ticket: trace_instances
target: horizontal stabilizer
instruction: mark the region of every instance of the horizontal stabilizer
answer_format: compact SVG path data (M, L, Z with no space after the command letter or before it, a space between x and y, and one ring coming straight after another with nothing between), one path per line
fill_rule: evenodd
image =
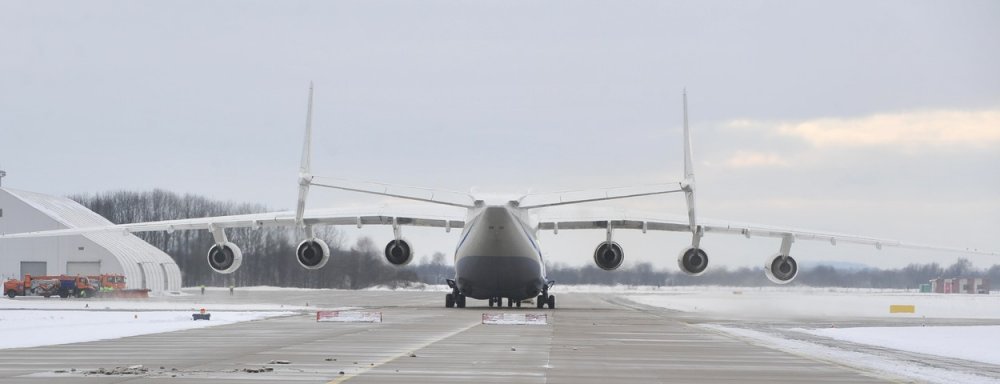
M466 193L409 186L395 185L378 182L349 180L345 179L315 176L310 184L314 186L370 194L385 196L451 206L470 208L474 206L475 200L472 196Z
M683 191L681 183L661 184L641 186L607 188L605 189L589 190L567 191L526 195L519 199L520 207L528 209L549 207L619 199L674 193Z

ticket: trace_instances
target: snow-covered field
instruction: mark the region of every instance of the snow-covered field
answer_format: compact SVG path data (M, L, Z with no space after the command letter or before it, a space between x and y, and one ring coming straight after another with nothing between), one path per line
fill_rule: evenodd
M878 346L893 349L1000 365L1000 353L997 349L997 343L1000 343L1000 326L935 326L931 327L870 327L807 329L795 329L798 331L845 341Z
M724 290L694 290L689 287L686 291L666 292L654 294L636 294L625 296L630 300L643 304L681 311L733 318L754 319L881 318L1000 319L1000 295L937 294L884 291L803 289L779 290L728 288ZM889 305L915 305L915 313L889 313Z
M14 299L0 299L0 348L18 348L92 341L223 325L318 310L316 307L259 303L224 303L205 301L200 297L182 294L175 299L168 297L153 297L149 299L66 299L34 297L18 297ZM211 321L193 321L191 315L204 307L211 315ZM350 309L349 307L321 309Z
M915 361L865 353L842 348L831 347L801 340L790 339L762 331L709 324L703 324L699 327L729 334L756 344L785 351L810 358L829 361L895 379L894 381L909 381L914 380L918 382L950 384L955 383L975 384L996 383L996 378L983 376L974 372L959 372L954 370L925 365Z
M94 310L152 311L197 311L204 308L210 311L312 311L318 309L313 307L272 304L240 304L180 301L146 300L125 300L65 299L34 297L19 297L12 300L0 299L0 311L11 309L66 309L81 310L85 309ZM348 309L346 308L332 308L334 309Z
M694 289L646 292L624 292L625 298L638 303L721 319L728 325L706 324L698 326L733 335L755 343L818 359L832 361L889 376L939 383L976 383L995 382L995 378L981 376L973 372L957 372L951 369L926 365L899 355L858 352L850 344L826 343L807 337L800 339L789 336L788 330L846 342L870 345L887 349L925 354L989 364L1000 364L1000 351L995 347L1000 341L1000 325L954 326L819 328L814 329L792 328L772 328L773 324L805 319L814 325L817 320L847 320L854 324L868 318L886 325L886 319L959 319L1000 320L1000 295L935 294L894 291L784 287L770 289L717 287L713 289ZM915 313L890 313L889 305L914 305ZM744 326L729 326L740 321L745 321Z
M191 311L99 311L21 310L2 310L0 314L0 348L18 348L92 341L215 326L262 319L272 317L290 315L294 312L212 312L210 321L193 321Z

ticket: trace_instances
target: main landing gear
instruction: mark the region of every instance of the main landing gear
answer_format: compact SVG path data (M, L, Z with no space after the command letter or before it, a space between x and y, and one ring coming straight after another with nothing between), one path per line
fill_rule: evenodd
M445 303L447 308L451 308L456 307L461 308L465 308L466 304L466 296L460 293L454 280L448 279L447 283L452 289L452 293L446 294Z
M494 305L498 308L503 306L503 297L493 297L488 299L489 305L490 307L494 307ZM522 300L516 300L509 298L507 300L507 308L514 307L520 308L522 304Z
M555 309L555 295L550 295L540 294L536 299L536 305L538 309L543 309L547 304L550 309Z
M551 286L551 282L550 285L547 285L536 299L536 305L538 309L541 309L548 305L549 309L555 309L556 305L555 304L555 295L548 295L548 287Z
M451 293L446 294L445 301L446 308L466 308L466 296L459 291L454 280L448 279L447 282L452 289ZM551 282L544 287L542 291L536 299L536 305L538 309L543 309L546 305L551 309L555 309L555 296L548 294L548 288L553 284ZM488 299L489 307L494 307L501 308L503 305L503 297L492 297ZM520 308L522 304L522 300L516 300L511 298L507 298L507 308L515 307Z

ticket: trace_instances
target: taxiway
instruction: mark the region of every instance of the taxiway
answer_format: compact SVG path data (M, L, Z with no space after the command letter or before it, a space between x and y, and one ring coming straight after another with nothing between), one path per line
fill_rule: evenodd
M384 312L382 324L338 323L316 323L315 312L221 326L82 343L0 350L0 383L96 382L100 383L178 382L183 383L263 381L297 383L411 383L415 382L546 383L669 382L700 383L862 383L891 381L895 379L765 347L740 338L693 325L703 320L676 312L637 304L613 294L561 293L557 310L526 308L488 308L485 301L470 301L467 309L446 309L440 292L344 291L239 291L231 298L226 291L211 290L206 298L196 294L155 300L192 301L208 300L228 304L281 303L291 306L330 307L355 307ZM483 312L549 313L549 325L481 325ZM149 371L138 375L86 374L94 369L141 365ZM256 373L247 372L264 366L273 370Z

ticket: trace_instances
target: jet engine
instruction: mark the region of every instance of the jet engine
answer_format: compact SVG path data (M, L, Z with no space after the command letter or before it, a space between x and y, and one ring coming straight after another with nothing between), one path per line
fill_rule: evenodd
M623 262L624 256L621 246L615 242L601 242L596 248L594 254L594 261L601 269L610 271L619 268Z
M304 240L297 246L296 253L296 257L299 264L303 267L307 269L313 270L322 268L328 261L330 256L330 251L326 242L318 238Z
M229 274L234 272L239 268L242 263L242 253L239 247L230 242L224 242L212 246L207 253L207 259L211 268L217 272L223 274Z
M412 251L408 243L404 240L400 239L401 240L393 240L388 243L385 249L385 256L388 262L397 266L402 266L408 264L412 259Z
M796 261L790 256L783 256L779 253L771 257L765 266L765 273L768 279L777 284L786 284L792 281L797 276L798 270Z
M678 257L678 265L681 271L692 276L698 276L704 273L708 265L708 257L706 252L702 248L687 247L681 251Z

